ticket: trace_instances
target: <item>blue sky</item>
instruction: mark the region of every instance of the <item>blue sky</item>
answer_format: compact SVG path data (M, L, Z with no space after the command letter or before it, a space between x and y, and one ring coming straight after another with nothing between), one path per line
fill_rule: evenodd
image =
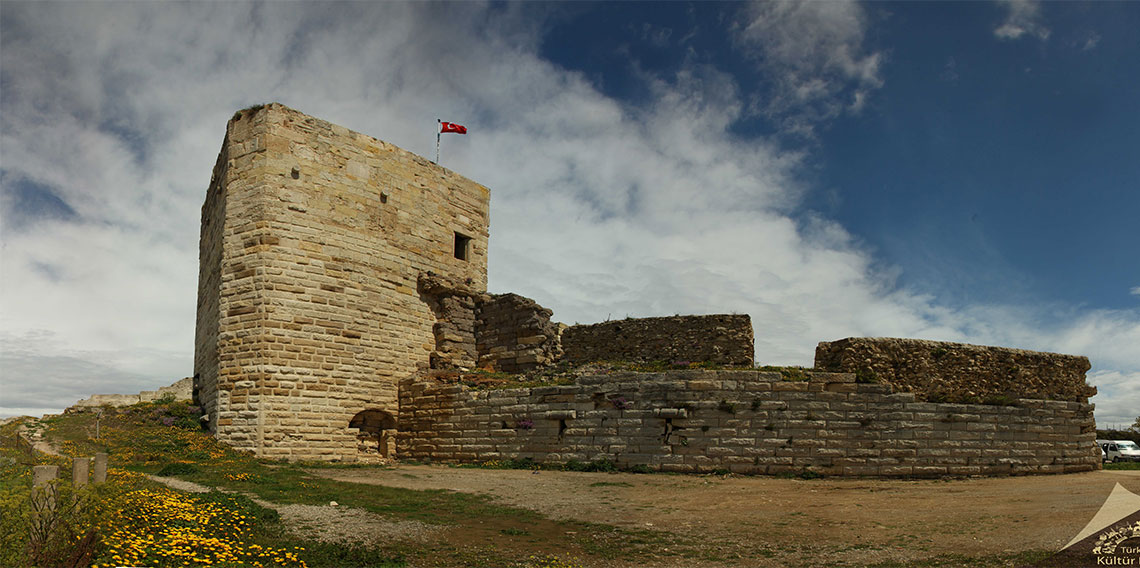
M470 134L444 138L443 164L492 188L490 289L532 296L566 323L679 313L738 312L753 316L759 361L776 364L810 364L816 342L861 335L919 337L1088 355L1101 423L1131 422L1140 411L1140 232L1135 221L1140 200L1140 4L1011 2L499 3L233 3L189 4L4 2L0 13L0 414L55 411L88 394L155 388L191 374L199 211L228 117L238 108L274 100L431 157L437 117L467 125Z

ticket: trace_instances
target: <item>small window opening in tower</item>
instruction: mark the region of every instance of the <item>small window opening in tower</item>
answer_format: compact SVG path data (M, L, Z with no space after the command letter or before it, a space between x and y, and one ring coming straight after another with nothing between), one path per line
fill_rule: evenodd
M456 232L455 234L454 247L454 258L462 260L468 260L471 238L460 233Z

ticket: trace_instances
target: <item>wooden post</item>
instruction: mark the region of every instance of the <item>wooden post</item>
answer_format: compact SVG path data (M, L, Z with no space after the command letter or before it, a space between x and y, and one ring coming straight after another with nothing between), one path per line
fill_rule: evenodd
M107 453L96 453L94 460L94 468L93 483L98 484L105 482L107 473L108 457Z

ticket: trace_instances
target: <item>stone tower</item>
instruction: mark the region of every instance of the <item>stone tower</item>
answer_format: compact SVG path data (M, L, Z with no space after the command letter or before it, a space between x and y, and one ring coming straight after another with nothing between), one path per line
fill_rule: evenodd
M290 459L356 460L360 431L395 429L398 382L428 365L439 344L438 301L421 285L424 277L453 284L474 295L486 292L489 189L400 148L274 103L240 111L230 120L202 210L195 352L195 394L219 440L261 456Z

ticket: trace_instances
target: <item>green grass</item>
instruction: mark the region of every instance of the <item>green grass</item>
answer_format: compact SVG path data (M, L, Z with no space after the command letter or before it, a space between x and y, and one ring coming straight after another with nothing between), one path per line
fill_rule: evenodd
M977 557L957 554L939 555L920 560L896 561L889 561L867 565L862 568L958 568L962 567L979 568L1004 568L1014 566L1031 566L1047 559L1056 553L1052 552L1037 550L1008 554L999 554Z
M798 366L779 366L765 365L763 366L758 366L757 370L765 372L774 372L779 373L784 381L800 382L809 380L807 372L813 370L811 369Z
M139 472L175 477L240 494L205 494L194 499L223 501L255 520L258 541L268 546L305 548L303 558L311 567L346 567L423 565L440 566L527 566L529 555L572 553L587 566L615 559L632 565L663 557L692 560L695 565L723 560L737 553L753 557L773 554L763 543L748 546L717 541L715 536L696 540L660 530L630 529L577 521L552 521L529 509L502 505L483 496L440 490L416 490L342 482L325 478L312 470L361 467L357 465L317 463L286 463L258 459L223 446L199 429L193 407L184 403L151 403L120 410L106 410L100 419L99 438L95 439L95 412L58 416L42 422L46 437L70 455L86 456L102 450L111 454L112 465ZM342 506L363 509L394 520L407 520L447 527L446 534L464 535L462 542L448 540L429 543L387 543L374 547L324 544L289 534L273 509L262 508L241 493L276 503L322 505L335 500ZM24 518L19 508L31 485L26 473L34 462L66 465L69 460L29 453L14 443L15 425L5 425L0 432L0 566L23 568L28 563L20 558L25 527L8 520ZM945 555L906 564L880 563L869 568L891 568L895 566L1004 566L1024 564L1043 557L1041 552L1032 551L1018 554L980 557ZM573 471L613 471L613 463L600 461L541 465L529 460L505 460L494 467L566 469ZM597 481L589 487L633 487L627 481ZM1140 469L1140 464L1107 464L1105 469Z
M258 541L267 546L304 547L303 559L310 567L403 566L409 563L438 566L525 566L529 555L539 552L575 553L587 559L598 556L596 543L620 541L623 559L659 554L655 544L666 542L678 547L684 539L652 531L632 531L598 524L550 520L529 509L501 505L484 496L443 490L417 490L336 481L316 475L315 469L346 468L352 465L317 463L288 463L259 459L224 446L199 428L196 408L184 402L163 401L119 409L61 415L41 421L44 436L69 456L88 456L107 451L113 467L186 480L237 494L236 506L259 525ZM446 527L472 541L459 545L449 543L392 543L377 547L330 545L288 534L273 510L260 507L242 494L280 504L324 505L334 500L341 506L362 509L394 520L415 521ZM0 457L0 487L6 488L29 471L12 442ZM602 460L594 462L571 462L549 466L574 471L615 471L614 463ZM538 468L532 460L511 460L498 467ZM65 465L70 460L37 454L36 461ZM0 557L0 565L21 567L27 564ZM502 537L514 537L519 546L503 548ZM0 548L18 550L23 547L4 541ZM4 429L14 441L14 424ZM227 500L236 494L225 493ZM192 499L213 497L187 496Z
M1140 470L1140 462L1120 462L1114 463L1110 462L1104 464L1104 470Z
M163 424L162 418L172 416L163 405L148 404L136 408L134 413L117 416L105 412L100 434L108 434L99 441L84 437L94 422L95 414L62 415L43 421L46 438L71 455L88 456L97 451L111 452L111 467L108 483L72 489L69 473L70 459L31 451L16 437L17 423L0 426L0 567L23 568L33 566L73 565L72 554L85 558L79 564L120 565L112 556L114 543L123 541L98 528L117 518L116 530L140 530L149 534L155 526L149 524L131 529L131 523L146 523L149 518L130 497L140 491L161 495L181 495L172 499L188 507L230 511L233 518L244 517L253 529L241 537L246 550L252 545L281 550L305 549L301 557L309 567L377 567L392 568L406 565L402 555L374 547L329 545L288 534L275 510L258 505L245 495L216 492L189 495L179 493L137 475L116 473L121 466L144 473L160 470L169 475L208 477L211 468L183 461L171 461L171 449L186 446L181 436L167 439L143 423L154 418L167 434L186 433L187 429ZM36 465L56 465L60 467L55 527L44 540L31 537L32 509L30 470ZM231 526L220 524L205 529L221 540L233 539ZM152 556L144 564L156 567L175 566ZM37 548L35 543L43 542L38 562L27 553ZM184 522L163 518L163 526L187 526ZM228 568L250 566L238 562L221 564ZM126 444L115 440L137 440L127 451ZM255 460L238 460L242 464L257 466ZM138 421L139 410L145 411L146 419ZM143 461L128 461L129 456L141 457ZM78 508L70 505L77 501L84 504ZM153 464L170 461L162 467ZM282 566L300 566L291 562ZM204 440L199 446L210 447ZM139 436L123 436L129 432Z

